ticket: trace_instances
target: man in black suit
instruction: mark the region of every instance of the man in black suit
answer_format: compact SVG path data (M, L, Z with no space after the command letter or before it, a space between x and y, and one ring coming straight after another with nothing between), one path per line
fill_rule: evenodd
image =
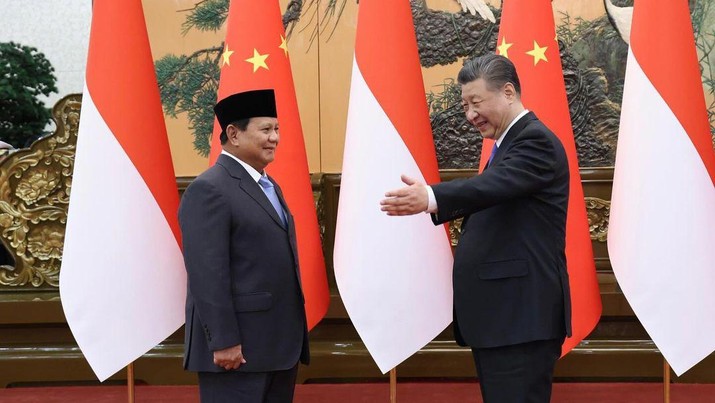
M463 217L461 237L455 253L453 278L454 296L454 331L458 343L472 347L484 402L490 403L549 402L553 373L565 336L570 333L570 302L565 254L565 230L569 188L569 171L566 154L559 139L522 105L520 84L514 65L505 57L490 54L468 61L459 73L463 106L467 120L477 128L482 136L497 141L486 170L472 178L441 183L430 187L403 176L408 187L388 192L381 208L390 215L407 215L430 211L435 225Z
M186 309L185 369L198 372L201 402L246 402L267 403L292 401L298 361L308 364L309 355L304 303L300 281L294 221L277 184L265 172L266 166L273 161L279 140L279 129L273 90L259 90L234 94L218 102L214 109L218 121L222 128L221 139L223 150L215 165L196 178L183 195L179 212L188 282Z

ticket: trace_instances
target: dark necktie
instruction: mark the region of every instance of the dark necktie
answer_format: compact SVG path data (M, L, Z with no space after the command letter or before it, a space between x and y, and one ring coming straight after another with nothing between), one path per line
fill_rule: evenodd
M276 211L281 221L284 226L286 225L286 220L282 206L279 200L273 184L267 177L261 176L258 182L262 188L264 192Z

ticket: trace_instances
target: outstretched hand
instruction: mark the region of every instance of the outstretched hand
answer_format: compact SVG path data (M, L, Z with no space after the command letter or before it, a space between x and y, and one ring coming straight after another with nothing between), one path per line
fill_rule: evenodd
M401 175L401 181L409 186L390 191L385 194L386 198L381 201L381 210L385 212L390 216L397 216L412 215L426 211L428 207L428 193L425 184L405 175Z

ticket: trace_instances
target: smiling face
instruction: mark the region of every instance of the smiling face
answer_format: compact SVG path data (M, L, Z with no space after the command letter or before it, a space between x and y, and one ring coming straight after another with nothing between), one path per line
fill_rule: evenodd
M516 115L513 105L518 99L513 84L509 83L497 88L492 88L482 77L461 85L462 106L468 121L478 129L483 138L498 140Z
M280 139L278 120L273 117L254 117L249 120L245 130L231 124L226 128L226 132L231 150L228 150L238 158L251 166L259 172L263 171L267 165L273 161L275 157L275 152Z

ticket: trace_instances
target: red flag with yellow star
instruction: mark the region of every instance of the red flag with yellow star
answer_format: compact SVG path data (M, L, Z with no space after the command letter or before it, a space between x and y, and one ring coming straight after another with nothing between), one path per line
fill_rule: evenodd
M238 92L259 89L274 89L281 132L281 139L276 158L267 169L280 185L287 203L295 219L302 287L304 294L308 328L314 327L326 314L329 302L329 294L325 267L308 167L306 152L281 13L278 0L231 0L227 21L227 30L223 53L220 61L221 71L217 100ZM219 124L215 120L210 157L210 164L214 163L221 151L219 137L221 130Z
M504 0L497 46L497 53L508 58L515 64L522 88L522 100L525 107L535 113L539 119L557 135L563 144L568 157L570 172L570 190L566 234L566 253L571 293L572 319L572 337L566 339L562 348L562 355L566 354L591 332L599 321L602 307L595 266L573 132L569 113L558 44L556 38L554 18L550 0ZM494 142L485 140L481 156L480 168L486 164Z

